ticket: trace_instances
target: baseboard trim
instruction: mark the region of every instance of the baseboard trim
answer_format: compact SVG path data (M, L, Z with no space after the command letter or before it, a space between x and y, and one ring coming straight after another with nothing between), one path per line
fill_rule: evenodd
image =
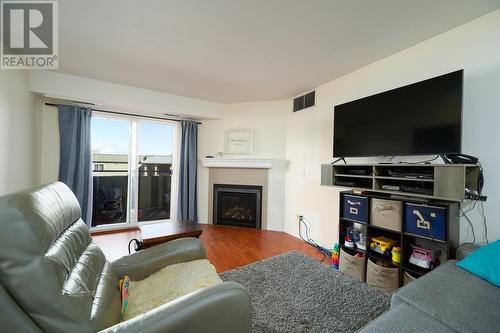
M278 231L282 232L284 231L284 227L280 225L269 225L268 223L267 228L267 230L272 231Z

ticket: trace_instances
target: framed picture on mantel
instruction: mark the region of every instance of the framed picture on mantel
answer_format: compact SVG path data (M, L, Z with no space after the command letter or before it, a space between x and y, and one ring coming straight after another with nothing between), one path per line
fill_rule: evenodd
M225 132L225 137L224 154L235 155L247 155L253 153L253 129L226 129Z

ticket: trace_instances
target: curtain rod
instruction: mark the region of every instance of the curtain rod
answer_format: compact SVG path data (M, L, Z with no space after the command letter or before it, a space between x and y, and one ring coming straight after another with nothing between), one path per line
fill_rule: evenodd
M90 107L93 110L98 112L114 114L120 115L131 116L141 117L150 119L163 120L167 120L171 121L180 122L182 121L182 119L158 117L140 114L129 113L113 111L97 109ZM45 105L50 106L58 107L58 104L50 103L46 102ZM198 124L202 124L201 122L192 120L193 121Z

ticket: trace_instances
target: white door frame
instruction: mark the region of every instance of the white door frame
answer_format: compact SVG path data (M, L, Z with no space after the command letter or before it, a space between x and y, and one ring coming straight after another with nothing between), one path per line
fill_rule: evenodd
M180 141L180 127L178 122L146 118L148 117L116 115L103 112L93 111L93 116L108 119L124 120L129 122L129 141L128 164L128 197L126 217L126 222L122 223L115 223L107 225L99 225L90 229L94 232L135 228L144 224L151 224L164 222L175 221L177 214L178 192L178 177L179 163ZM138 152L137 152L139 133L139 121L167 124L174 127L172 157L171 201L170 210L170 219L138 222L137 212L138 208Z

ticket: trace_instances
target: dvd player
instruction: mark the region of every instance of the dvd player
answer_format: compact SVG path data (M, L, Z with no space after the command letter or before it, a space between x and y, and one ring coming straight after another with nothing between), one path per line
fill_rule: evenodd
M346 172L347 174L358 175L372 175L372 174L371 170L365 169L354 169L350 168L352 169L347 169Z
M335 183L335 185L340 186L352 187L356 187L357 185L357 183L353 181L337 180Z
M433 195L433 189L429 188L420 187L414 186L403 185L401 189L401 191L405 192L421 194L428 195Z
M398 177L412 179L434 179L432 170L424 172L403 171L401 170L388 170L387 172L389 176L394 177Z
M382 189L384 190L399 191L401 190L400 186L394 185L382 185Z

